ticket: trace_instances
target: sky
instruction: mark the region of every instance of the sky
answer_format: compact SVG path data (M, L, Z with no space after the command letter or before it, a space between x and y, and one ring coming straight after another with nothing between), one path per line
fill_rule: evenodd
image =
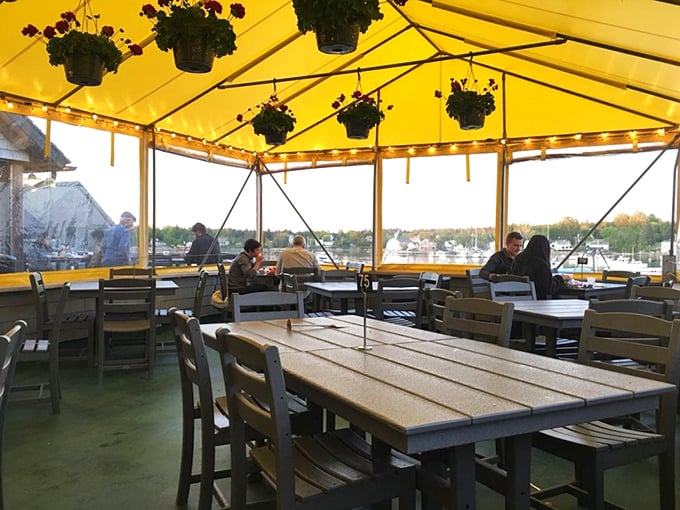
M459 156L418 158L410 163L410 183L406 184L406 160L385 160L384 227L401 229L486 227L494 224L496 160L494 154L471 157L470 180L466 180L465 157ZM568 158L511 165L509 223L532 224L554 223L567 216L590 221L598 220L651 162L656 153L642 153L634 155ZM58 181L80 180L114 221L124 209L138 214L138 195L131 187L138 179L138 151L136 138L115 135L115 166L110 167L111 137L110 133L52 122L52 140L78 170L58 175ZM231 207L247 175L247 170L220 167L196 160L157 153L157 190L159 198L156 212L159 226L176 225L187 227L201 220L210 228L218 228ZM372 173L369 166L303 172L288 172L287 184L278 176L281 186L313 229L342 230L371 229ZM671 216L672 180L675 152L669 150L614 212L644 212L668 220ZM265 228L273 230L285 229L304 230L304 225L272 182L265 179ZM244 196L234 208L226 227L254 228L254 181L251 177ZM43 131L45 122L40 119L32 119Z

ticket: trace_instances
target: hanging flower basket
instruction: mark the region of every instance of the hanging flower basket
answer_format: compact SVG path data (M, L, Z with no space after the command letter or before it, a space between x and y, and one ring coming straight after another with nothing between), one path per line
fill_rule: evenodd
M186 38L178 39L173 47L173 54L175 66L182 71L193 73L206 73L211 71L215 54L211 46L208 45L204 37L198 36L194 38Z
M99 55L92 53L74 53L64 56L64 68L67 81L74 84L82 86L97 86L101 84L105 69L104 63Z
M492 113L495 109L495 101L492 92L499 88L494 79L489 79L487 86L480 93L471 66L467 77L459 81L452 78L450 81L451 91L446 101L446 111L449 117L457 120L461 129L466 130L481 129L484 125L486 116ZM436 90L435 97L442 98L442 91Z
M329 54L346 54L356 50L359 33L365 33L373 22L383 18L383 14L380 10L380 0L292 0L294 10L297 17L297 26L301 33L312 31L316 34L317 46L320 51ZM404 6L408 0L391 0L393 4Z
M282 145L286 143L287 136L287 132L270 132L268 133L264 133L265 140L266 144L275 146Z
M347 137L351 139L364 139L368 138L370 129L377 125L385 118L385 114L380 109L377 101L368 95L363 94L360 90L356 90L352 95L353 102L341 109L336 116L337 121L345 126ZM332 104L333 109L339 109L347 97L342 93ZM392 109L391 105L386 109Z
M465 111L460 113L456 119L458 121L459 125L462 130L473 130L480 129L484 126L486 114L485 114L484 110L471 108L471 109Z
M292 111L284 104L279 102L276 92L276 88L274 86L274 92L267 101L258 105L259 111L254 116L250 122L253 128L255 134L261 135L265 136L266 143L270 145L281 145L285 143L287 138L287 133L293 130L296 119ZM237 117L237 121L244 122L244 116L240 113Z
M157 0L159 9L150 4L143 4L140 14L154 21L153 31L156 32L155 43L162 52L172 50L176 67L183 71L193 73L208 73L212 68L213 60L233 53L237 48L235 42L236 38L231 21L234 17L239 19L245 17L245 7L241 4L233 2L230 6L228 19L218 18L223 10L222 4L215 0Z
M360 124L356 125L352 122L348 122L344 124L346 130L346 134L349 139L367 139L369 135L370 128L364 126Z
M116 30L110 26L103 26L100 31L98 24L99 16L91 13L89 1L85 1L82 11L82 21L78 20L74 12L69 11L61 13L60 18L53 26L46 26L41 32L35 25L29 24L22 29L22 34L31 37L35 37L45 43L50 64L54 66L63 65L68 82L81 86L100 86L105 71L116 72L123 59L122 47L126 46L131 55L142 55L143 49L126 38L114 39L116 33L123 33L122 29Z
M358 43L360 28L358 23L348 24L335 29L320 27L315 29L318 50L327 54L346 54L355 51Z

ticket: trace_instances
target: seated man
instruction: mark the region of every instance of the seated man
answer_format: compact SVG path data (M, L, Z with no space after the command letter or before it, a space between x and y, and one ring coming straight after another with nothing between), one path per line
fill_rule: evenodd
M284 249L280 254L276 267L276 274L282 274L287 268L296 267L305 267L310 268L310 272L313 271L318 273L319 269L319 263L315 255L306 250L306 243L303 235L296 235L293 239L292 247Z
M187 264L202 264L205 257L205 264L216 264L220 262L220 248L219 244L214 237L207 233L207 229L203 223L198 222L193 225L191 230L195 237L188 252L184 257Z
M514 258L522 250L522 235L518 232L514 231L507 234L505 241L505 247L492 255L481 269L479 275L480 277L490 281L494 280L496 274L509 274Z
M269 290L267 286L263 284L252 284L249 280L255 277L264 258L260 242L254 239L249 239L245 242L243 250L231 263L228 274L228 292L230 296L233 293L244 294Z

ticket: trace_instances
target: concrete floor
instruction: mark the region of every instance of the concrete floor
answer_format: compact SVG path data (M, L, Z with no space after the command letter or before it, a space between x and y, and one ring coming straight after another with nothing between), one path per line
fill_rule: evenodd
M145 372L110 372L105 375L103 388L98 388L95 370L86 368L82 362L68 361L61 364L63 391L62 411L60 415L51 415L49 403L11 403L6 423L3 468L5 507L10 510L66 510L87 509L108 510L129 509L174 510L179 456L180 426L180 398L175 354L159 354L155 377L149 381ZM607 474L606 490L609 499L632 510L658 509L657 472L655 460L647 460L628 467L610 470ZM534 450L532 460L532 480L540 487L570 478L570 465ZM478 510L497 510L503 508L503 498L478 484ZM31 380L43 367L19 364L15 378L17 382ZM561 497L554 500L556 508L573 510L577 508L573 498ZM213 355L211 362L216 389L222 390L218 360ZM196 509L197 487L191 491L189 509ZM676 482L676 505L680 510L680 482ZM676 474L680 469L680 447L676 452ZM227 448L219 459L228 463ZM228 481L223 481L223 487L228 495ZM680 442L680 432L675 438Z

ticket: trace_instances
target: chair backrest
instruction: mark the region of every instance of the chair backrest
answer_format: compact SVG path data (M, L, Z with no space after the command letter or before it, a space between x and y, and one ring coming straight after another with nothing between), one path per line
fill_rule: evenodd
M324 282L347 281L355 281L358 271L354 270L344 269L334 269L330 270L325 270L321 271L321 281Z
M524 276L509 274L496 274L493 279L493 283L510 282L530 282L529 276Z
M514 308L514 304L510 302L499 303L483 298L465 298L457 299L453 297L446 298L443 320L444 333L466 338L470 338L496 344L508 348L509 344Z
M6 418L10 391L13 380L14 372L20 348L24 341L27 324L23 321L16 321L7 333L0 336L0 508L5 508L4 503L4 495L2 479L3 465L2 466L4 438L4 429Z
M245 490L246 482L246 424L270 440L273 445L277 485L277 508L295 509L295 485L292 436L285 382L277 347L270 345L261 346L248 337L231 333L225 330L219 330L217 334L218 341L224 346L223 366L231 430L232 502L245 501L245 494L238 495L234 490Z
M636 276L628 278L625 289L624 294L624 298L629 298L631 294L633 286L637 286L642 287L648 286L651 281L650 276L646 275L639 275L641 276Z
M671 320L673 311L673 302L669 300L661 301L642 299L619 299L603 300L591 299L589 303L589 308L598 312L621 312L642 314Z
M490 296L489 281L480 277L479 274L481 269L477 268L475 269L467 269L466 273L469 297L484 297L489 298Z
M218 283L221 294L223 300L227 299L228 295L228 276L226 268L224 264L220 263L216 266L218 266Z
M419 277L424 283L424 288L435 287L439 287L440 275L434 272L421 272Z
M633 285L631 288L631 299L641 298L644 299L664 301L669 300L676 302L680 302L680 289L670 288L672 287L654 286L645 286Z
M536 294L534 282L530 281L529 282L505 281L503 282L493 282L489 284L491 300L496 301L513 301L536 300Z
M285 267L282 272L288 273L293 275L306 276L310 277L310 281L317 281L320 279L319 272L318 268L300 267Z
M345 268L345 269L350 270L358 271L359 272L363 272L364 268L364 264L359 262L347 262Z
M36 330L40 336L45 337L48 335L48 329L46 326L50 320L48 300L43 278L42 273L38 272L32 272L29 276L34 302L36 317Z
M586 309L579 341L578 361L592 366L666 382L677 385L680 375L680 320L668 321L655 317L633 313L617 312L598 312ZM661 397L660 415L656 426L664 429L670 441L674 441L675 433L675 416L677 408L677 398L675 394L668 393ZM635 359L635 364L611 363L610 359ZM646 343L644 339L652 339ZM661 342L653 341L661 338Z
M211 433L214 426L213 396L209 364L206 354L199 322L195 317L189 317L174 308L169 309L170 322L175 339L180 375L180 387L182 398L183 417L194 416L196 397L198 397L201 421L201 425L207 427L207 431Z
M147 329L154 330L155 326L156 283L154 279L148 278L116 278L112 279L99 279L97 310L97 318L98 324L102 325L110 321L123 321L137 324L140 331Z
M624 282L633 277L640 276L640 272L638 271L612 270L608 270L606 269L602 271L602 282Z
M199 275L194 295L193 305L191 309L192 317L199 319L201 318L206 286L209 278L209 273L204 270L199 271Z
M154 274L153 268L144 268L140 267L130 266L128 267L113 267L109 269L109 279L119 278L140 277L146 277L151 278Z
M413 312L413 316L417 316L421 310L423 285L423 281L417 278L397 277L379 281L377 290L373 296L375 305L374 310L377 319L382 320L385 318L385 312L389 310L394 311L402 311Z
M231 302L233 309L233 320L236 322L273 319L290 318L300 318L304 317L304 297L302 292L297 292L293 293L273 291L264 291L241 295L237 293L233 293L231 297Z
M447 289L435 288L425 288L423 291L428 329L431 331L444 332L443 318L447 298L452 297L457 300L463 297L461 291L452 291Z

